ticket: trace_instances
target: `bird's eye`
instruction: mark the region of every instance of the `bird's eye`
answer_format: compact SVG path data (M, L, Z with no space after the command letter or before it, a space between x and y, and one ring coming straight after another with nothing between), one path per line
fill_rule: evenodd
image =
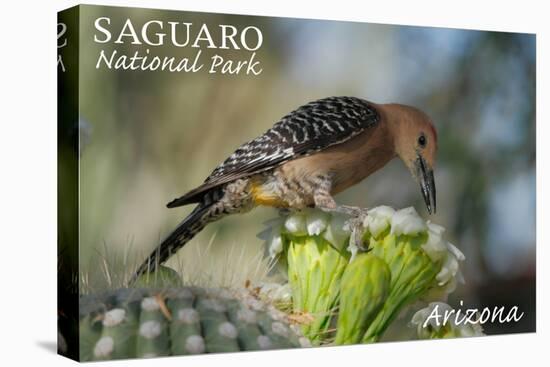
M424 148L426 146L427 142L427 140L425 136L424 135L420 135L418 139L418 143L420 147Z

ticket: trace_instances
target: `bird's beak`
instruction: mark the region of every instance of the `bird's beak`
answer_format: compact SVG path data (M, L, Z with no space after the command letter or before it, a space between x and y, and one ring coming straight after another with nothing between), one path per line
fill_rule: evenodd
M415 162L417 177L420 184L422 196L423 196L429 214L436 214L436 189L433 172L433 169L430 168L424 158L423 158L419 153Z

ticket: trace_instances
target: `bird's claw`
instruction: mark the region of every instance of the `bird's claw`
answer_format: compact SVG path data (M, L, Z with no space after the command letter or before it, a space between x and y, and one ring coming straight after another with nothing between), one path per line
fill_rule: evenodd
M363 208L358 207L343 205L339 205L336 210L338 212L343 214L348 215L354 218L362 217L366 217L366 209L361 209Z
M367 209L364 209L356 207L347 207L354 213L351 218L347 220L345 224L345 228L351 232L350 239L350 249L353 255L355 255L355 252L367 252L370 250L368 244L365 244L362 237L365 231L365 227L364 224L367 217Z
M368 215L368 209L352 206L338 205L336 206L319 206L320 209L329 213L339 213L351 217L344 223L344 229L350 231L350 244L349 249L352 253L352 259L355 255L355 253L359 251L364 252L368 252L369 250L368 244L364 245L362 238L365 231L365 221Z

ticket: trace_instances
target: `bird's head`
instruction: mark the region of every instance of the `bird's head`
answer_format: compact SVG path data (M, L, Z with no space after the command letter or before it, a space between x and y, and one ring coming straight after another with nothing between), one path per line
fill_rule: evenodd
M437 132L430 118L423 112L415 108L402 105L391 105L387 106L392 110L392 130L396 153L406 165L414 178L420 185L422 195L429 213L432 214L436 212L436 189L433 169L435 162L437 147Z

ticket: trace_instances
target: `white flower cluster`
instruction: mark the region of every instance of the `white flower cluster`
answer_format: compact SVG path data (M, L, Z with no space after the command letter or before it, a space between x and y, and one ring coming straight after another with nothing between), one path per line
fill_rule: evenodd
M283 250L283 245L281 232L284 222L283 218L278 218L270 219L263 224L267 228L261 232L257 236L258 238L266 241L265 247L268 253L270 258L273 259Z
M404 235L409 235L413 236L425 232L428 228L427 223L421 218L413 207L405 208L397 211L388 206L381 206L368 210L363 225L375 238L383 232L389 227L391 233L397 236Z
M306 209L302 211L293 213L287 217L281 217L270 220L264 223L268 228L257 236L265 241L270 258L275 258L283 249L282 233L285 232L297 236L313 236L320 235L334 246L340 249L345 244L345 240L349 237L350 233L345 227L345 223L348 218L342 215L336 214L331 215L322 211L313 209Z
M424 339L428 339L438 334L443 334L447 337L464 337L481 336L485 335L479 322L472 322L465 317L460 318L459 314L446 303L438 302L432 302L426 307L416 312L412 318L411 322L411 326L416 327L418 337Z
M426 254L430 257L432 261L442 261L442 266L440 272L436 275L436 279L438 287L433 289L429 294L424 297L426 300L435 299L445 299L447 295L453 292L456 288L457 282L464 284L464 278L460 268L459 263L465 260L464 254L456 247L451 243L443 239L444 227L428 222L428 241L422 247Z
M397 236L404 235L415 236L426 231L428 227L425 221L421 218L413 207L409 207L401 210L396 210L388 206L379 206L367 211L367 215L363 222L364 229L369 232L372 236L377 237L389 228L391 234ZM353 259L358 250L354 241L350 241L348 249L352 254Z
M365 228L369 230L372 235L376 237L378 236L385 230L392 225L392 220L395 213L394 209L388 206L380 206L372 209L367 212L368 214L363 224Z
M426 222L421 218L413 207L409 207L396 211L391 219L391 233L397 236L404 235L408 235L412 236L417 235L426 231L427 227Z
M430 258L433 262L442 261L442 266L440 271L436 277L438 287L433 289L428 296L428 298L439 299L454 291L458 282L463 283L465 282L458 263L465 260L465 258L462 252L452 244L444 239L443 234L446 228L428 221L426 222L421 218L413 207L406 208L396 211L392 208L387 206L379 206L368 211L367 216L364 222L364 226L375 238L390 227L390 232L396 236L403 235L414 236L423 233L428 233L428 239L426 243L422 245L422 249Z
M463 283L464 281L459 265L465 258L462 252L452 244L442 237L445 229L441 226L422 219L413 207L396 210L388 206L379 206L367 211L367 215L363 222L363 228L376 238L389 229L390 233L397 236L405 235L414 236L424 233L428 233L428 241L421 247L433 262L442 261L442 267L436 278L437 286L423 298L427 300L445 299L446 295L454 291L458 282ZM266 222L267 229L258 236L267 241L267 249L270 257L274 260L283 250L283 233L289 233L298 236L321 236L337 248L341 249L346 245L346 241L350 236L350 231L346 223L349 218L345 216L336 214L330 214L314 209L308 209L293 213L287 217L280 217ZM354 241L350 240L347 249L352 253L352 259L358 250Z

